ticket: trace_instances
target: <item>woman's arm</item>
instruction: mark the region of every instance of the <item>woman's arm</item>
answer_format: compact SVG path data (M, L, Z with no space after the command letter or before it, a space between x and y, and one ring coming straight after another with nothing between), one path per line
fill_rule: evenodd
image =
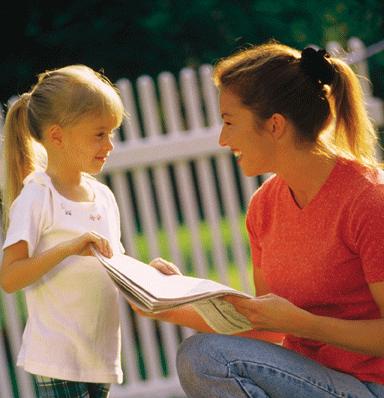
M315 316L306 323L304 330L304 337L310 338L339 346L345 349L376 356L384 357L384 282L370 284L369 286L374 299L380 310L382 318L374 320L343 320L321 316Z
M313 314L298 307L281 297L272 294L268 294L254 299L243 299L231 296L225 299L230 302L255 325L256 330L265 330L285 333L334 345L347 350L380 357L384 356L384 318L372 320L346 320L323 316ZM375 301L380 309L382 316L384 316L384 282L369 285Z
M170 310L154 314L152 313L143 311L138 308L132 304L130 304L133 310L138 314L149 318L167 322L175 324L181 326L188 327L200 332L215 333L211 327L207 325L203 318L195 311L192 305L187 305Z
M140 315L143 316L158 320L175 324L193 329L199 332L212 333L216 333L211 327L207 325L203 318L195 311L192 305L187 305L168 311L160 312L162 313L153 314L139 310L136 306L131 305L134 311ZM280 343L282 339L282 334L266 331L262 331L252 330L250 331L244 332L237 334L238 336L262 340L276 343Z
M91 232L83 234L79 237L59 244L35 256L28 257L28 245L26 241L22 240L4 249L3 258L0 270L0 285L6 292L11 293L21 289L33 283L67 257L71 255L92 255L90 248L90 244L95 244L102 254L108 257L112 257L112 251L107 240L96 233Z
M195 310L192 305L186 305L169 311L153 314L139 310L138 308L131 304L134 311L143 316L191 328L199 332L216 333ZM282 334L265 331L250 330L250 331L239 333L239 336L263 340L273 342L281 342L282 338ZM149 264L166 274L180 273L179 269L172 263L160 258L158 258L151 261ZM262 286L263 282L261 278L258 283L258 289L265 291L266 286Z

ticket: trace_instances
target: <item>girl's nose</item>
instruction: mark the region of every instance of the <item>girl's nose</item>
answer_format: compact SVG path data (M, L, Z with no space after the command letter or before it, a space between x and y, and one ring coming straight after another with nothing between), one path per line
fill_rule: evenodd
M109 149L107 150L112 150L114 147L113 139L112 137L108 137L106 144L106 147Z

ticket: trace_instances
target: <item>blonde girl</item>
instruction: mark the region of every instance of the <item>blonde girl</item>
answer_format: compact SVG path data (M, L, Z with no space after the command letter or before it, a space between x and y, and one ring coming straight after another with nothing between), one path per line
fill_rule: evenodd
M112 140L114 132L121 124L123 116L123 106L117 90L105 76L84 65L72 65L41 73L32 89L18 98L7 112L4 129L5 185L3 189L3 225L6 231L0 275L1 287L9 293L25 289L28 316L17 364L35 376L39 397L107 397L111 383L119 383L123 380L120 359L120 326L118 312L118 293L110 279L90 251L90 246L94 244L103 255L110 257L115 253L124 251L120 241L120 226L119 213L112 190L92 177L101 171L113 148ZM41 144L46 152L46 168L38 167L36 149Z

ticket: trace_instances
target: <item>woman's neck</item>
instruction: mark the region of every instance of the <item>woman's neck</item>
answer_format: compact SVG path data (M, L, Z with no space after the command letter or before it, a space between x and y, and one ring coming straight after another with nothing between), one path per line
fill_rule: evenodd
M300 208L305 207L314 198L328 178L331 173L336 162L336 156L328 155L311 151L298 151L295 155L290 157L289 162L283 163L277 173L281 178L285 180L289 187L296 202Z

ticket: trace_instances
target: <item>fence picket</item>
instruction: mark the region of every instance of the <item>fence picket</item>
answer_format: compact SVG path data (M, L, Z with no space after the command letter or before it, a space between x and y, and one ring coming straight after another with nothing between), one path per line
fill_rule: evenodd
M213 69L211 65L202 65L199 69L200 79L202 83L202 92L206 108L207 120L209 126L221 126L222 122L219 110L218 101L218 93L216 88L213 83L213 79L212 74Z
M178 265L183 273L187 270L178 243L177 230L178 226L176 206L170 175L170 170L167 170L165 165L159 165L154 169L155 177L155 184L158 194L160 210L165 229L167 233L168 240L171 256L171 260ZM181 114L179 93L174 75L168 72L164 72L159 75L158 85L159 84L161 103L164 114L164 121L167 134L168 137L174 137L181 136L184 126L183 118ZM183 339L194 333L190 328L180 328Z
M242 289L246 292L251 292L250 283L247 270L248 257L244 247L239 222L240 218L239 209L239 201L235 191L233 188L236 185L232 165L228 154L222 154L218 156L218 167L220 183L220 187L223 189L222 193L226 215L227 215L231 231L231 237L233 240L233 252L234 262L239 271L239 276L241 280Z
M123 102L126 114L123 121L123 128L124 136L127 141L134 141L140 139L140 126L136 103L132 86L131 82L128 79L122 78L117 81L116 85L120 92L121 97Z
M149 176L141 170L134 170L135 185L138 191L138 203L139 211L142 215L143 229L144 233L148 240L149 246L149 253L152 258L159 256L160 252L157 237L158 226L154 202L153 192L150 188ZM152 79L147 76L143 76L138 80L140 104L143 113L145 133L147 137L155 137L161 135L162 131L161 121L159 115L160 105L156 95L154 83ZM160 337L164 347L164 351L167 359L168 369L170 375L176 375L176 366L175 362L176 354L176 347L174 343L177 339L176 331L174 326L167 323L159 323ZM164 170L159 168L157 165L154 169L155 176L159 177L160 174L165 178Z
M2 397L12 397L13 395L10 373L8 369L7 356L5 345L5 341L6 337L5 333L5 329L2 329L0 335L0 374L1 386L0 391Z
M11 355L15 364L16 364L17 357L20 349L22 340L23 322L19 316L19 312L17 308L16 295L8 294L4 294L3 296L5 311L5 317L7 325L8 336L10 347ZM31 375L27 373L21 368L16 366L15 371L18 382L18 388L22 397L32 397L34 393L34 389Z
M161 102L162 108L164 112L164 118L166 129L168 135L175 134L180 134L181 131L184 130L184 125L183 120L181 115L180 104L180 98L176 82L174 75L169 72L164 72L159 75L158 81L160 92Z

